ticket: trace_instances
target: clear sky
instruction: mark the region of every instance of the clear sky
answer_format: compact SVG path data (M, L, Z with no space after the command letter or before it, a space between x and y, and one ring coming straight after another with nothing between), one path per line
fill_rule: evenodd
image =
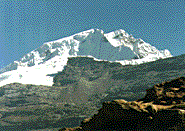
M40 46L45 42L56 40L77 33L94 28L102 29L106 33L119 29L123 29L130 34L132 34L134 38L140 38L154 46L160 50L167 49L175 56L182 54L185 54L185 4L184 0L160 0L0 0L0 68L1 68L16 60L18 60L26 54Z

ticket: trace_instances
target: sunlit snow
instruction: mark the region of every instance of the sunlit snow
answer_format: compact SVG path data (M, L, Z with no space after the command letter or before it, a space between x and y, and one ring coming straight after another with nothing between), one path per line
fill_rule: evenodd
M10 83L17 82L24 84L47 85L51 86L53 83L53 76L51 75L63 70L63 68L67 63L68 57L83 56L93 57L94 59L99 61L103 60L113 62L119 62L123 65L132 65L139 64L165 58L172 57L171 53L166 49L163 51L158 50L154 47L140 39L136 39L131 35L130 35L123 30L122 29L105 34L102 30L98 29L89 29L91 30L84 31L74 35L57 40L45 43L41 46L27 54L20 59L0 70L0 86L2 86Z

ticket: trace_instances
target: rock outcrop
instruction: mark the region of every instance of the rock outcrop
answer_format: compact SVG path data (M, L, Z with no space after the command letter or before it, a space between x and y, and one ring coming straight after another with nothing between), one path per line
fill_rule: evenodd
M125 130L134 130L132 131L139 130L174 130L178 131L185 130L185 77L181 77L171 81L163 82L165 83L155 85L153 88L147 90L145 97L136 101L130 101L130 102L123 100L115 100L111 102L104 102L102 107L93 117L86 119L81 123L80 127L72 128L64 128L59 131L74 131L81 130L85 131L90 130L97 130L110 131L114 130L118 131Z

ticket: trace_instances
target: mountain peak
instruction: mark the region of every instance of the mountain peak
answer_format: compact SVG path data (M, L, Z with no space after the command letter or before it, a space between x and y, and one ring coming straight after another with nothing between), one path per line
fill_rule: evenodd
M45 76L48 74L55 73L62 70L67 63L68 57L85 56L91 56L96 59L100 60L113 61L121 63L123 65L131 64L132 65L139 64L165 58L172 57L172 56L168 50L160 51L154 47L140 39L136 39L131 35L127 33L122 29L121 29L104 34L103 30L99 29L92 29L75 34L71 36L62 38L57 40L44 43L43 45L39 47L25 55L19 60L17 60L0 70L0 78L2 78L1 85L9 83L11 77L12 82L17 81L15 82L29 81L29 82L25 84L32 84L28 77L32 74L40 72L40 76L37 77L42 77L44 82L38 83L36 84L52 85L52 77ZM27 77L19 77L20 74ZM30 73L24 73L28 71Z

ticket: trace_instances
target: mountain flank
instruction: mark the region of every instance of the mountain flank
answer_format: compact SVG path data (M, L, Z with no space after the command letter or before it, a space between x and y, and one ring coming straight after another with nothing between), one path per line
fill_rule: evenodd
M70 128L80 126L81 121L87 118L91 118L95 114L97 114L97 110L101 109L104 102L123 99L128 102L138 100L144 98L146 94L146 90L151 88L157 83L161 83L165 81L170 81L178 77L185 76L185 54L180 56L163 59L138 65L121 65L117 62L101 61L95 60L94 58L84 57L73 57L69 58L64 69L60 67L60 72L54 74L50 74L54 79L53 86L48 86L31 84L11 83L0 87L0 130L13 130L17 131L28 130L39 130L50 129L50 130L59 128L70 127ZM167 104L177 104L182 101L177 99L164 102L165 98L160 98L157 102L162 105L162 103ZM44 79L39 77L37 81ZM31 81L34 76L31 76ZM40 73L38 71L36 75Z

